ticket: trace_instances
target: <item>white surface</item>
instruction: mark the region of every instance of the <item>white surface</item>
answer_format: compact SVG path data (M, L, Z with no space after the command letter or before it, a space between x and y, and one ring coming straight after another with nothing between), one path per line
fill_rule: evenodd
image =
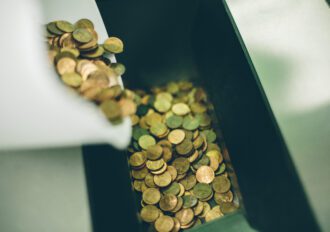
M323 231L330 231L330 186L329 182L330 178L330 73L330 9L324 0L308 0L304 1L298 0L226 0L233 15L260 79L290 151L294 162L313 208Z
M85 177L81 157L81 152L80 148L73 148L69 149L57 149L5 152L0 152L0 232L91 232L91 222L89 209L87 192L85 184Z
M129 143L131 134L131 126L127 117L122 124L114 126L108 122L97 107L92 104L69 92L60 82L52 67L48 67L43 36L44 24L52 20L59 19L69 20L73 22L81 18L89 18L94 22L101 41L108 37L95 1L91 0L58 0L54 1L48 0L39 1L35 0L21 0L17 1L3 0L0 4L0 8L2 35L0 39L0 49L4 55L0 57L2 76L0 83L0 103L1 109L0 132L0 150L50 147L77 146L88 143L110 143L118 148L123 148Z

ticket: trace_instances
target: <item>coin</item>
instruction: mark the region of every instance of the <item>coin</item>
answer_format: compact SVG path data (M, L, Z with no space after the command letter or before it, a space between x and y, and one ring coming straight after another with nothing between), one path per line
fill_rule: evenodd
M64 32L72 32L74 31L74 27L70 22L63 20L59 20L61 21L56 21L56 25L58 29Z
M180 192L180 186L177 182L173 182L172 184L163 190L163 193L166 194L172 194L177 196Z
M62 81L67 85L73 87L79 87L81 85L82 81L82 77L78 74L74 72L70 73L64 73L61 77Z
M178 202L178 198L173 194L165 194L165 195L161 197L159 204L160 208L164 211L169 211L173 210L176 206Z
M202 166L200 167L199 167L196 173L196 178L198 182L203 183L209 184L210 183L214 180L215 176L214 172L212 168L208 166Z
M210 196L211 194L212 196L212 189L210 185L203 183L198 183L194 186L193 190L193 194L199 199L204 199Z
M170 232L174 227L174 220L169 216L167 216L163 215L165 216L160 216L155 222L155 229L160 232Z
M209 158L213 157L216 158L219 164L222 163L223 159L223 157L221 153L219 152L221 151L215 150L211 150L206 153L206 154Z
M165 164L164 160L162 159L158 159L160 160L148 160L146 161L146 165L149 170L154 171L161 169Z
M156 221L156 220L159 216L159 209L153 205L145 205L147 206L143 207L140 213L141 219L146 222L150 223Z
M154 188L149 188L147 189L143 192L142 197L143 201L147 204L153 205L158 203L160 201L161 195L158 189Z
M180 158L176 158L173 162L172 164L176 169L178 174L182 174L187 172L189 170L190 164L188 160L188 159L182 157L178 157Z
M197 205L198 201L198 199L193 195L187 195L182 197L183 201L183 208L188 208L195 207Z
M165 124L161 123L155 123L151 126L150 130L151 134L152 134L157 137L160 137L166 133L168 129L167 128Z
M183 118L181 116L173 115L169 117L166 120L166 124L169 128L174 129L178 128L182 125L183 121Z
M190 190L195 186L197 182L196 179L195 175L188 175L188 176L181 180L180 179L180 183L184 186L185 190L189 191Z
M174 222L174 228L170 231L173 232L179 232L181 227L181 225L178 219L174 217L175 218L172 218Z
M119 38L115 37L110 37L106 40L105 40L103 45L104 49L108 52L117 54L123 52L123 50L124 46L122 41Z
M145 178L144 181L147 186L151 188L155 188L157 187L154 182L154 175L150 173L148 173Z
M168 136L168 140L173 144L179 144L183 141L185 137L185 133L184 131L179 129L175 129L170 132Z
M192 131L192 130L196 130L199 126L199 122L198 118L196 118L190 115L188 115L184 118L183 123L183 127L184 129Z
M193 208L194 214L196 216L200 215L203 211L204 207L204 205L202 201L198 201L197 205Z
M206 202L203 202L203 211L201 215L199 215L199 217L204 218L205 218L206 214L211 210L211 206Z
M147 168L146 167L142 167L144 168L136 170L133 169L131 173L132 173L132 176L134 179L143 180L147 175L149 173Z
M229 191L225 193L217 193L217 191L214 195L214 199L217 204L221 204L223 202L232 202L233 200L233 193L230 191Z
M182 227L183 226L188 224L193 220L194 216L194 213L192 209L190 208L184 208L186 209L182 209L175 214L175 216L179 221Z
M215 192L219 193L223 193L228 192L231 186L230 181L226 176L223 175L219 175L221 176L216 176L213 181L212 186Z
M107 100L103 102L102 103L100 106L101 109L105 115L109 120L115 120L121 117L121 109L119 105L116 101L112 100Z
M149 146L155 145L156 143L156 141L152 136L148 135L143 135L139 138L138 142L141 148L145 150L147 150Z
M146 162L146 158L147 158L145 153L143 152L137 152L133 154L132 154L129 159L129 164L134 167L138 167L142 165Z
M176 146L176 152L180 155L186 155L190 154L193 149L193 145L191 141L192 140L190 140L186 138L187 139L184 139L181 143Z
M237 211L238 206L236 205L234 204L236 203L230 202L222 202L220 205L220 210L225 214L231 213L235 211L236 209Z
M163 148L159 145L152 145L147 148L147 158L150 160L156 160L160 158L161 158L161 157L163 153Z
M180 116L183 116L189 113L190 111L190 109L188 105L184 103L177 103L173 105L172 108L173 113Z
M92 34L89 31L89 30L83 28L79 28L75 30L74 29L72 36L73 34L73 38L77 41L81 43L86 43L90 42L93 38Z
M205 221L207 222L213 220L217 218L221 218L219 217L223 216L223 214L220 209L220 206L216 206L214 207L209 211L206 213L205 217Z
M91 21L88 19L82 19L78 20L75 24L75 28L85 28L94 29L94 25L93 25L92 21Z
M172 179L170 173L166 171L163 174L157 175L154 176L154 182L157 186L161 187L165 187L169 185L170 184Z
M74 73L76 65L76 61L74 59L67 57L63 57L57 62L56 67L59 74L62 75L66 73Z

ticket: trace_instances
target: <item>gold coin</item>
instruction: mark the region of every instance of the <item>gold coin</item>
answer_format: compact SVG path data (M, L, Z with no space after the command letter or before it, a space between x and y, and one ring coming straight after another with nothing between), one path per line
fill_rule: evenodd
M170 211L173 213L175 213L179 211L179 209L180 211L183 205L183 198L180 196L178 196L177 199L178 199L177 204L173 210Z
M212 171L216 171L219 167L219 163L217 158L212 156L210 158L209 156L210 162L209 166L210 164L210 167L214 170Z
M194 213L192 209L190 208L184 208L186 209L182 209L175 214L175 216L179 221L182 227L183 226L188 224L193 220L194 216Z
M160 187L164 187L168 186L171 182L172 178L169 172L165 171L163 174L157 175L154 176L154 183L158 186Z
M158 99L160 100L156 100L154 104L155 109L159 112L164 113L165 113L170 110L172 105L171 106L171 102L165 99Z
M104 43L103 45L104 49L108 52L117 54L123 52L123 50L124 46L122 41L119 38L115 37L109 37Z
M171 180L174 181L175 180L177 176L177 172L176 168L170 165L168 167L167 165L167 170L170 174L171 176Z
M223 202L232 202L233 200L233 195L232 191L229 191L225 193L217 193L217 191L214 195L214 199L216 203L220 205Z
M147 150L147 158L150 160L156 160L160 159L163 153L163 148L159 145L151 145L153 146L149 146Z
M221 151L215 150L211 150L207 152L206 155L211 158L212 157L216 158L219 164L222 163L223 159L223 157L221 153L219 152Z
M235 211L235 209L236 211L238 207L237 204L236 206L234 202L222 202L220 205L220 210L225 214L227 214Z
M189 162L192 163L199 157L199 153L198 150L195 150L195 151L192 155L188 157Z
M154 188L149 188L147 189L143 192L142 197L143 201L147 204L152 205L156 204L160 201L161 195L158 189Z
M133 185L133 187L136 191L141 192L142 192L142 189L143 181L139 180L134 180Z
M62 81L67 85L73 87L79 87L81 85L82 81L82 77L78 74L74 72L72 73L66 73L61 76Z
M159 213L159 209L153 205L145 205L147 206L143 207L140 213L141 219L146 222L150 223L154 222L158 218L160 214Z
M188 159L182 157L178 157L180 158L176 158L173 162L172 165L177 169L177 173L180 174L186 173L189 170L190 164L188 160Z
M174 220L169 216L167 216L163 215L165 216L160 216L155 222L155 229L160 232L170 232L174 227Z
M175 129L170 132L168 136L168 140L173 144L179 144L183 141L185 137L185 133L184 131L179 129Z
M73 34L73 38L77 41L81 43L86 43L90 42L93 38L92 34L89 31L89 30L83 28L79 28L75 30L74 29L72 36Z
M129 164L133 167L139 167L141 166L146 162L147 158L145 153L143 152L136 152L130 156L129 160Z
M159 203L160 208L164 211L170 211L174 209L177 205L178 201L178 198L173 194L166 194L162 196Z
M131 117L130 118L132 126L134 126L138 124L139 120L139 116L138 116L134 114L129 116ZM100 96L99 94L98 97Z
M66 73L74 73L76 65L76 61L74 59L67 57L63 57L58 61L56 65L57 71L60 75L62 75Z
M196 173L196 178L198 182L203 183L209 184L210 183L214 180L215 176L214 172L212 168L208 166L202 166L200 167L199 167Z
M128 116L132 115L136 113L136 105L133 100L128 99L124 98L120 99L118 103L121 108L122 116Z
M219 218L223 216L223 214L220 209L220 206L216 206L214 207L209 211L206 213L205 217L205 221L208 222L217 218Z
M158 159L160 160L154 160L156 161L151 160L147 160L146 163L147 168L152 171L155 171L161 169L165 164L164 160L162 159Z
M180 197L184 195L185 191L185 190L184 186L180 183L179 182L180 190L180 191L178 195Z
M195 221L194 218L189 224L185 225L181 225L181 229L186 229L190 228L194 225Z
M215 192L219 193L223 193L228 192L231 186L230 180L224 175L219 175L221 176L216 176L213 181L212 186Z
M189 113L190 113L190 109L188 105L184 103L177 103L173 105L172 108L173 113L179 116L183 116Z
M172 150L172 149L167 147L163 147L163 158L165 162L170 162L168 161L172 160L172 155L173 157Z
M149 146L155 145L156 143L156 141L152 136L148 135L143 135L139 138L138 142L141 148L145 150L147 150Z

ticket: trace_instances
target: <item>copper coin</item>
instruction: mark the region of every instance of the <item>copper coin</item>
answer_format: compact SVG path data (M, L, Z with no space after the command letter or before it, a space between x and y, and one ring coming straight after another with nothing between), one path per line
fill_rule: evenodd
M215 176L214 172L212 168L208 166L202 166L197 170L196 174L196 178L198 182L203 183L209 184L210 183L214 180Z

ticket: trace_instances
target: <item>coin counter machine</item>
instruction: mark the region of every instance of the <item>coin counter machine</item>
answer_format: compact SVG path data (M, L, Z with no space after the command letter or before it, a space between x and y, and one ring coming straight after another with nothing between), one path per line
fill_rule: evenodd
M58 19L74 21L80 18L89 18L94 22L101 41L107 37L107 33L121 37L125 44L125 52L116 58L126 65L127 71L123 78L127 88L147 88L173 80L189 79L206 89L213 104L232 164L237 174L232 176L235 185L236 177L239 187L240 209L234 213L191 229L189 231L319 231L312 213L283 139L246 49L225 2L217 0L196 0L168 1L150 0L139 2L131 0L122 1L114 0L52 1L46 0L42 4L46 22ZM108 124L96 107L70 95L55 81L56 75L47 69L33 69L39 64L46 66L46 55L36 54L34 61L29 55L32 51L19 44L15 49L26 53L17 62L22 62L22 69L26 69L24 79L19 74L14 78L10 71L14 70L11 66L5 69L5 76L13 77L12 87L19 82L17 90L26 92L23 87L28 85L30 92L39 94L26 95L25 100L29 101L29 107L21 107L27 114L37 118L23 118L13 112L12 106L21 103L21 98L13 96L11 105L5 105L3 119L1 125L1 155L10 150L45 148L54 148L54 155L63 151L63 147L82 146L82 151L87 188L91 226L91 231L145 231L137 216L137 204L131 186L126 152L122 149L128 145L131 134L128 118L119 127ZM41 33L33 24L30 16L22 14L21 20L26 16L27 23L14 25L17 31ZM28 41L37 37L27 37L27 41L41 51L40 41ZM9 30L9 38L17 42L17 32ZM3 88L1 101L10 93ZM33 4L21 2L26 7L31 9ZM1 13L11 14L8 10Z

